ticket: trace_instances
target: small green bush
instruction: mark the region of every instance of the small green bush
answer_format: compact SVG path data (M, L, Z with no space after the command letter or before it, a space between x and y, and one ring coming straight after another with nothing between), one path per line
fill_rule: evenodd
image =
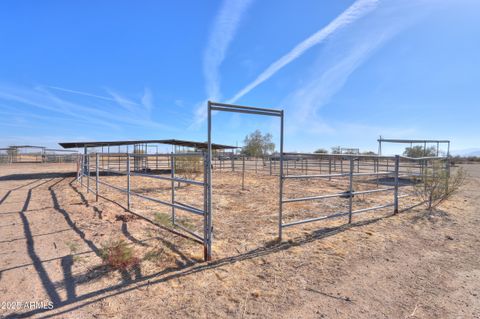
M117 240L108 243L103 246L100 252L100 256L102 259L105 265L115 270L129 270L133 268L139 264L140 260L135 254L133 248L129 246L124 240Z
M432 168L428 168L424 172L420 183L415 184L414 189L415 194L421 201L426 203L428 210L431 210L439 205L443 202L451 197L459 191L459 190L465 183L467 175L463 168L458 168L455 173L451 173L439 164L435 164Z

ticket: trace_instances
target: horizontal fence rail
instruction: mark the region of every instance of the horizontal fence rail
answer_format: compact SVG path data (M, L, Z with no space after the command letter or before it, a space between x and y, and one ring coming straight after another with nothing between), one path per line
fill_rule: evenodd
M399 192L403 188L409 186L414 187L414 183L424 183L426 179L437 174L434 170L444 170L449 172L448 158L435 157L412 158L400 156L371 156L336 154L311 154L285 153L284 163L293 172L284 174L281 178L285 181L292 180L301 181L318 178L332 180L343 180L347 178L348 189L344 192L297 197L281 199L281 205L295 203L311 201L319 201L336 198L344 198L348 207L348 211L334 211L329 214L305 219L281 223L282 228L305 224L334 218L347 217L350 224L354 215L393 207L393 214L399 213L399 199L413 196L413 194ZM354 209L354 196L359 195L369 195L378 193L392 193L391 201L383 204ZM358 191L353 190L354 180L358 183L369 183L368 177L373 177L377 188ZM391 187L379 187L379 178L388 179L383 181L387 186L390 182ZM322 174L304 174L310 172L323 171L322 164L327 165L323 170L327 172ZM291 160L302 165L291 165ZM420 203L416 203L410 207L416 207ZM342 172L337 173L338 169ZM282 189L282 193L286 190Z
M176 220L176 209L202 217L205 221L207 214L205 210L207 193L205 179L205 153L190 153L152 154L106 153L91 153L79 155L77 162L77 181L86 188L87 193L91 192L96 195L96 201L101 195L100 185L113 189L126 195L126 209L133 213L131 202L131 196L147 201L153 202L170 208L173 228L155 223L156 225L173 233L200 243L205 247L208 229L203 226L203 235L185 227ZM150 178L170 182L170 200L159 199L136 192L131 190L131 179L135 176L145 178ZM177 201L175 197L176 184L189 184L203 187L203 208L199 208ZM189 165L194 163L193 168L204 175L203 181L195 180L176 176L175 172L184 166L183 159L196 159L186 161ZM114 185L101 179L104 174L108 176L119 176L125 178L125 186ZM162 176L158 174L166 174L170 176ZM135 213L135 214L151 221L145 217ZM154 171L160 169L159 173Z
M280 180L279 209L279 238L282 239L282 229L330 219L347 218L350 224L354 216L364 213L379 211L391 208L394 214L400 211L400 200L413 197L412 187L420 185L427 179L439 174L438 169L450 172L448 158L431 157L413 158L398 156L378 156L370 155L336 154L283 153L283 156L276 155L253 157L240 154L213 154L209 162L205 152L197 153L146 154L126 153L92 153L77 156L77 180L90 192L96 195L97 200L101 193L101 187L110 188L125 194L127 210L132 211L131 197L151 202L171 208L172 232L200 243L204 246L206 260L210 257L213 225L209 219L211 200L211 182L208 175L209 169L220 173L229 172L241 175L242 189L245 185L245 174L253 174L275 176ZM134 177L161 180L170 185L170 199L157 198L132 190L130 180ZM311 214L307 218L285 221L284 207L297 203L320 202L326 200L340 200L342 204L328 212L321 209L302 210L301 214ZM313 180L317 180L337 188L340 184L346 190L326 192L320 187L317 194L310 194L287 196L285 185L290 182L303 184ZM182 184L203 188L203 206L199 207L178 201L176 197L176 189ZM183 226L176 218L176 210L190 213L203 218L203 234ZM186 168L204 176L201 180L178 176ZM102 177L106 175L124 177L124 186L114 185ZM380 194L384 197L375 197L377 202L357 202L356 196L368 197ZM401 210L411 209L422 203L416 203ZM245 109L255 114L266 111ZM361 189L353 189L357 183L363 185Z

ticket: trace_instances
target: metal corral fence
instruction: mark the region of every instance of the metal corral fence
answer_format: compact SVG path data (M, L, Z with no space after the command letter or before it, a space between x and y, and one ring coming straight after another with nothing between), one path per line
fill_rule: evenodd
M283 229L294 226L328 219L345 217L350 224L353 215L378 210L391 208L393 214L398 213L402 198L413 196L412 187L421 184L427 176L435 170L450 170L448 159L439 157L416 158L362 155L316 154L306 153L283 153L283 172L280 196L279 225L279 238L282 238ZM204 246L205 259L208 259L208 248L212 240L212 228L209 224L208 198L207 165L206 153L139 154L117 153L93 153L79 156L77 178L87 191L95 194L97 200L102 194L101 185L125 194L125 207L132 212L131 201L132 197L166 206L171 208L171 222L175 228L170 228L154 223L178 235L192 239ZM242 173L242 187L245 173L264 175L279 175L279 154L261 158L251 158L241 155L235 155L228 158L224 156L212 158L211 168L221 173L227 171ZM340 198L348 202L348 209L328 212L324 211L312 212L316 217L285 222L283 214L284 206L294 203L328 200L334 198ZM334 193L324 193L320 187L317 195L290 197L286 190L285 184L294 181L302 184L314 179L325 180L342 187L346 185L345 191ZM156 198L132 191L130 181L133 176L169 181L170 200ZM203 188L201 201L204 207L196 207L176 200L176 189L181 183ZM176 221L176 209L203 217L203 229L195 232ZM361 196L373 196L380 193L391 194L389 200L379 205L365 206L365 201L357 203L355 197ZM178 177L177 173L186 169L201 173L201 180ZM101 176L125 176L123 187L106 182ZM370 189L354 190L354 184L369 185ZM408 207L401 207L406 210L422 203L416 203Z
M357 214L384 209L391 207L393 214L399 213L400 199L415 195L411 187L425 187L425 180L432 174L439 174L441 170L447 172L438 176L448 176L450 171L448 158L440 157L411 158L399 156L390 157L382 156L342 155L339 159L338 155L317 154L300 154L290 153L285 156L306 157L315 163L313 168L319 164L315 173L307 174L313 170L306 162L299 169L293 170L289 173L287 168L283 170L287 173L282 177L284 181L283 186L287 181L296 180L307 181L313 179L326 179L330 181L346 181L347 189L342 192L325 194L320 192L318 195L292 198L286 198L283 189L280 194L281 200L280 214L282 214L283 206L287 204L310 201L319 201L334 198L342 198L348 200L348 209L340 211L319 212L317 217L284 223L280 216L279 221L279 229L334 218L347 217L350 224L352 220L352 216ZM391 199L384 203L373 206L357 204L362 207L356 207L355 196L377 194L386 193L391 194ZM357 191L353 188L355 183L360 183L376 186L365 190ZM402 209L406 210L422 204L418 202ZM323 172L321 163L325 163L325 158L328 170ZM279 235L281 239L281 230Z
M78 159L78 152L76 151L52 149L48 149L44 147L36 146L14 146L6 148L0 148L0 164L27 163L75 163Z
M85 155L80 155L77 165L77 180L91 192L96 195L96 201L102 194L101 185L125 194L125 203L126 209L132 212L131 201L132 197L166 206L171 208L171 221L174 227L162 225L144 216L137 215L154 224L177 235L190 239L203 245L205 257L207 260L207 249L211 241L211 227L207 227L209 215L207 211L207 198L209 194L206 181L206 153L178 153L150 155L146 154L110 153L93 153ZM166 181L170 184L170 195L168 200L148 196L139 192L131 191L131 181L132 177L140 177ZM202 199L203 207L196 207L176 200L176 190L182 183L202 188ZM176 210L180 210L203 218L203 228L200 233L184 226L176 220ZM124 186L115 185L102 180L102 176L112 176L125 176ZM203 179L197 180L190 178L184 178L177 176L176 171L184 172L193 171L201 173Z
M279 236L281 240L283 228L334 218L346 216L351 223L353 215L392 207L393 213L397 213L400 205L400 199L414 196L413 187L421 183L435 170L446 170L449 175L450 169L448 157L433 157L413 158L398 156L357 155L343 154L286 153L285 153L283 153L283 172L280 195L279 228ZM212 169L221 171L242 172L242 189L244 186L245 172L268 175L280 175L280 155L275 155L256 158L241 155L233 155L229 156L217 156L212 159ZM318 212L322 216L285 223L283 219L283 206L286 204L311 201L319 201L334 198L341 198L348 201L348 211ZM343 192L330 194L322 194L319 188L319 195L285 199L285 182L292 180L300 181L299 185L313 179L323 179L339 184L346 185L347 189ZM369 207L356 207L354 197L360 195L373 195L380 193L391 193L391 200L383 204ZM355 191L352 186L357 183L376 187L367 190ZM417 206L422 203L417 203L409 207L403 207L404 210Z
M50 149L45 149L45 151L43 155L43 162L46 163L76 163L79 155L77 151L64 150Z
M208 151L199 153L180 153L162 154L96 153L81 155L78 162L78 180L91 192L95 193L97 201L101 193L100 185L108 187L125 195L126 208L131 211L131 196L171 208L171 221L175 228L169 228L154 222L145 217L149 221L180 236L191 239L203 245L205 261L211 259L213 221L212 216L212 171L217 170L221 172L227 170L234 172L241 169L243 186L246 171L277 176L279 184L278 237L281 241L284 228L335 218L346 217L350 224L354 215L391 208L393 214L398 213L402 198L413 196L412 187L424 185L430 174L437 175L439 170L450 175L449 157L434 157L412 158L397 156L388 156L333 154L283 153L283 123L284 115L282 110L268 109L208 102ZM259 158L251 158L239 155L213 155L212 150L211 136L212 128L212 111L222 111L280 117L280 154ZM328 200L333 198L340 198L348 201L347 209L337 210L345 205L339 205L329 212L312 212L315 217L284 222L284 206L297 203ZM168 200L151 197L131 189L131 176L136 176L166 181L170 184ZM337 188L346 189L341 192L324 193L321 187L317 195L292 196L286 193L286 183L297 182L306 184L314 179L337 183ZM201 208L176 200L176 183L192 185L201 188ZM196 232L176 222L176 209L201 217L203 221L202 233ZM356 196L371 196L375 194L389 194L384 202L372 206L367 203L356 200ZM202 179L198 180L177 176L177 170L182 167L201 172ZM106 182L100 177L105 174L115 174L126 178L121 186ZM354 190L354 184L368 185L368 189ZM408 209L423 203L416 203L402 209ZM410 192L406 191L409 185Z
M10 159L8 151L8 148L0 148L0 164L5 164L10 163Z
M349 157L355 156L354 169L357 172L367 172L372 170L375 172L385 170L391 170L395 164L395 157L390 156L331 154L301 153L284 153L283 159L284 163L284 169L286 174L293 173L301 173L307 175L313 174L337 172L346 172L349 168ZM223 171L240 172L244 171L249 172L254 172L260 174L279 175L279 155L274 155L262 157L250 157L242 154L225 156L223 155L212 157L212 169ZM421 163L425 162L418 159L419 164L412 163L408 164L402 164L402 169L414 169L420 172L422 167ZM437 159L446 159L440 157ZM401 158L406 159L406 157Z

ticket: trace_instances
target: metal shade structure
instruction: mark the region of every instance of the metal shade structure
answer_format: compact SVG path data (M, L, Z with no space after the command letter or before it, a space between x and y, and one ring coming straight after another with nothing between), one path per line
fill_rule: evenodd
M423 155L426 156L427 150L427 144L432 144L436 145L436 156L438 157L440 154L440 144L447 144L447 150L446 157L450 157L450 140L445 140L423 139L385 139L380 136L378 140L378 155L382 155L382 143L389 143L406 144L410 144L410 148L415 144L423 144Z
M58 144L66 149L75 148L89 148L93 147L116 146L138 145L140 144L162 144L189 147L204 150L208 149L208 143L204 142L191 141L187 140L169 139L164 139L160 140L139 140L117 141L98 141L76 142L62 142ZM231 149L235 149L239 147L234 146L218 144L212 144L212 149L218 150Z

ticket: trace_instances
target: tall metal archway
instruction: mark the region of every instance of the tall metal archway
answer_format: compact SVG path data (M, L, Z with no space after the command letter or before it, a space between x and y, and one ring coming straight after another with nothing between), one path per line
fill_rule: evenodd
M212 196L212 135L212 111L218 111L238 113L260 115L279 117L281 122L280 125L280 150L279 167L280 171L279 176L279 218L278 222L279 240L282 238L282 212L283 168L283 155L284 133L284 111L282 110L266 108L261 108L229 104L208 101L208 147L206 159L207 176L207 197L205 210L206 214L206 218L204 219L205 235L204 242L206 242L204 256L206 260L211 260L212 250L212 225L213 219Z

